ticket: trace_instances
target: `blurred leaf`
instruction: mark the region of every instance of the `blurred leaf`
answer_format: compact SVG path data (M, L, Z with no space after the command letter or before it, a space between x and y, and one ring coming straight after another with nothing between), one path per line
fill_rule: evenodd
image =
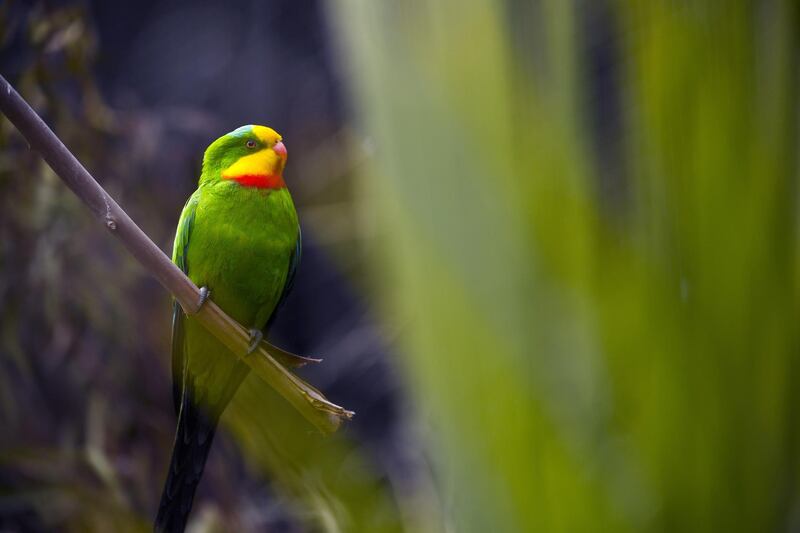
M798 445L791 382L798 380L797 278L797 99L798 15L788 2L747 3L608 2L590 10L571 2L504 3L479 1L396 4L342 1L331 10L348 63L354 105L376 154L361 179L362 215L379 229L368 249L374 265L373 286L388 316L404 325L407 374L430 425L429 436L456 531L716 530L755 531L787 528L796 521ZM617 96L622 102L622 172L631 177L631 200L622 213L610 212L597 192L604 189L595 146L590 118ZM615 71L620 94L589 98L595 72L583 46L585 18L597 9L608 11Z

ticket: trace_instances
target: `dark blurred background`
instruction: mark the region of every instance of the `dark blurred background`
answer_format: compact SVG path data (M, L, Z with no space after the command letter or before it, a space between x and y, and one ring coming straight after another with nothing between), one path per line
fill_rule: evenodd
M303 226L304 252L294 291L275 325L272 341L293 351L325 357L324 363L299 372L335 402L358 413L337 435L323 438L260 380L250 376L226 411L192 515L191 531L361 532L800 531L800 327L800 108L800 5L792 0L595 0L493 0L160 2L24 1L0 2L0 69L152 239L168 251L181 206L195 186L203 150L212 139L245 123L267 124L283 134L290 156L286 174ZM147 531L155 510L174 432L168 368L170 298L94 220L4 119L0 135L0 531Z
M384 502L355 521L362 527L374 520L398 524L395 492L413 481L420 457L407 453L410 436L402 417L405 401L392 363L387 333L376 328L374 315L358 290L363 273L352 202L352 171L360 156L352 146L323 12L317 2L240 2L233 8L226 2L10 2L0 5L0 70L44 117L61 138L158 245L168 252L180 208L196 186L203 150L214 138L243 124L268 124L283 134L292 156L286 177L299 209L305 237L303 257L294 291L273 327L273 341L295 352L324 356L325 364L301 373L335 401L359 413L343 432L341 456L355 454L371 464L368 475L330 487L350 484ZM170 298L95 222L4 120L0 154L1 334L0 531L108 530L121 527L146 528L155 511L176 424L170 404L169 350ZM215 446L192 516L219 531L304 531L312 528L312 512L275 494L271 476L242 459L242 453L224 433ZM318 439L299 418L298 439ZM274 410L292 409L273 397Z

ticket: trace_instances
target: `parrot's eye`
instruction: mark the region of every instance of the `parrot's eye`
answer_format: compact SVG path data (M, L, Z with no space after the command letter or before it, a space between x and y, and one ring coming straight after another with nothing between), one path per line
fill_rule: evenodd
M256 143L254 140L250 139L251 140L247 140L246 145L247 148L249 149L253 149L256 147Z

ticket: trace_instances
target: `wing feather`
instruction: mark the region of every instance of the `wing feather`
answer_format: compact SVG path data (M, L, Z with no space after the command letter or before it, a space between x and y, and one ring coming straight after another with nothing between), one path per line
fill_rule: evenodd
M186 370L185 343L185 315L179 303L176 300L173 304L172 339L171 347L172 359L173 400L176 414L180 412ZM175 236L172 260L184 273L188 274L188 267L186 258L191 232L195 218L197 205L199 201L199 191L196 191L188 200L181 214Z
M290 293L293 287L297 269L298 269L302 253L302 232L298 224L298 234L295 248L292 252L289 263L286 280L279 299L267 323L263 329L265 337L269 328L277 315L277 313L284 303L287 297Z
M298 224L298 233L296 245L292 253L288 267L286 280L280 297L267 323L263 329L264 335L267 336L268 331L274 320L279 310L292 290L297 270L300 263L302 252L302 232ZM309 363L317 363L322 361L320 359L297 355L270 344L270 352L279 362L288 367L293 368L301 367Z

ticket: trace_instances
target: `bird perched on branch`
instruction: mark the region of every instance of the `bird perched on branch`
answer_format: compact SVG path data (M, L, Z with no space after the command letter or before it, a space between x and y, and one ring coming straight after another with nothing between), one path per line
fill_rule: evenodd
M279 134L266 126L246 125L215 140L205 152L199 185L182 210L174 242L173 261L201 290L201 305L208 296L238 322L250 328L250 352L256 349L280 304L289 292L300 257L301 237L296 210L282 176L288 153ZM182 310L176 301L173 313L172 347L173 396L178 422L172 456L155 523L155 531L174 533L184 530L197 486L201 477L219 417L250 369L230 354L225 346ZM301 358L287 354L288 363L303 362Z

